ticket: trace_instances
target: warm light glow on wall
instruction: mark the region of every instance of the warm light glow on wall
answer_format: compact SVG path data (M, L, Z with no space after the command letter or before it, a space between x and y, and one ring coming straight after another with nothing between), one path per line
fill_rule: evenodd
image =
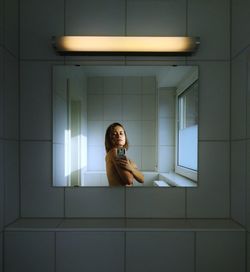
M150 37L116 36L62 36L56 38L54 46L58 52L70 52L74 53L87 52L109 52L120 53L124 52L131 53L188 53L194 52L197 48L199 44L199 39L194 37Z

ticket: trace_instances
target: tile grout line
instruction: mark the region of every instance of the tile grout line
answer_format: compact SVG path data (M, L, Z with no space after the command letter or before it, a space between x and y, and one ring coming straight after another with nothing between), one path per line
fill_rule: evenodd
M188 36L188 14L189 4L189 0L186 0L186 31L185 29L186 33L186 36ZM189 218L187 216L187 189L185 186L184 191L185 204L184 202L185 208L184 206L185 210L185 219ZM185 57L185 65L188 65L188 59L189 58ZM176 144L175 142L174 148L176 151ZM176 120L176 115L175 118ZM176 131L176 128L175 129ZM199 140L199 137L198 138Z
M66 218L66 189L67 188L63 187L63 217Z
M57 233L58 232L54 231L54 271L56 272L57 270Z
M3 272L5 269L5 233L4 229L5 221L5 203L6 199L5 188L5 150L6 140L3 140L2 157L3 155L3 169L2 173L3 183L3 205L2 209L3 209L2 219L3 225L3 229L1 230L2 240L1 247L2 251L1 255L2 259L2 263L1 265ZM5 1L3 0L3 2L2 4L4 12L3 13L3 32L5 32ZM5 118L3 118L3 135L5 139ZM5 84L6 72L4 68L3 70L3 81ZM5 35L3 35L3 49L6 50L5 47ZM4 85L3 90L3 102L5 98L5 92L6 90ZM5 55L3 55L3 67L5 68ZM5 115L5 103L3 103L3 115Z
M231 204L232 198L232 177L231 173L232 161L232 129L231 125L232 115L232 31L231 33L232 27L232 0L229 1L230 6L229 13L229 27L230 35L229 40L230 38L229 47L230 56L229 71L229 78L230 76L229 85L229 131L229 177L229 186L228 190L229 196L229 208L228 206L229 212L229 218L232 218L231 210L232 210Z
M21 10L20 1L18 1L18 19L19 23L18 32L18 114L19 112L18 121L18 173L19 189L18 187L19 193L19 217L23 216L22 215L22 196L21 191L22 193L21 187L22 189L21 182L21 77L20 73L21 69L20 54L21 56L20 43L21 36L20 34L21 16L20 17Z
M63 32L65 36L66 34L66 0L63 0ZM64 186L63 188L63 217L66 218L66 199L65 194L66 196L66 190ZM63 62L62 60L64 67L66 64L66 58L67 57L63 56ZM68 78L67 80L67 89L68 87ZM52 144L53 142L53 137L52 139ZM53 93L53 89L52 87L52 91ZM52 156L52 160L53 161L53 158ZM53 172L53 167L52 170ZM54 163L52 162L52 164ZM52 106L53 108L53 105Z
M198 232L194 231L194 272L198 271L197 270L197 233Z
M247 57L246 66L247 75L246 78L246 85L245 94L246 100L245 98L246 108L246 129L245 136L246 134L245 145L245 151L246 149L245 156L245 163L246 161L245 170L245 214L246 222L245 229L246 227L245 244L246 248L245 249L245 270L248 271L248 230L247 232L248 224L248 219L247 221L248 215L248 189L247 191L248 185L248 167L247 169L248 161L248 137L247 139L248 133L248 102L249 94L248 96L249 82L249 57Z
M127 268L127 233L128 232L124 231L124 261L123 259L124 263L124 272L126 272Z
M6 241L5 232L3 229L2 234L2 266L3 272L5 271L5 254L6 256L5 251L5 246L6 242L5 239Z

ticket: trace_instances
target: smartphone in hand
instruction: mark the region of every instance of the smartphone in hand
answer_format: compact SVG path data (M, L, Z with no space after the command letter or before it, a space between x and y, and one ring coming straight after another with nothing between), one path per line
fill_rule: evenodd
M126 149L124 148L117 148L117 157L120 158L125 158Z

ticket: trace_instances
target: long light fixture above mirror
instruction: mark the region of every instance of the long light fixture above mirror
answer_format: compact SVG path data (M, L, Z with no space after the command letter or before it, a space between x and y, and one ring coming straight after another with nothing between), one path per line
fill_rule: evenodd
M190 54L194 53L197 49L200 43L199 38L195 37L180 36L176 37L143 36L60 36L53 38L53 45L57 52L62 54L73 53L71 54L92 53L113 53L118 54L122 53L149 54L172 54L176 55L181 54Z

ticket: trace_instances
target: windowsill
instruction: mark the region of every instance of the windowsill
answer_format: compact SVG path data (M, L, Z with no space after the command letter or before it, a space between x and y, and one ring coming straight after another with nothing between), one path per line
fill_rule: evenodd
M178 187L197 187L197 183L189 179L174 172L170 172L168 173L159 173L159 178L163 180L168 184L171 186Z

